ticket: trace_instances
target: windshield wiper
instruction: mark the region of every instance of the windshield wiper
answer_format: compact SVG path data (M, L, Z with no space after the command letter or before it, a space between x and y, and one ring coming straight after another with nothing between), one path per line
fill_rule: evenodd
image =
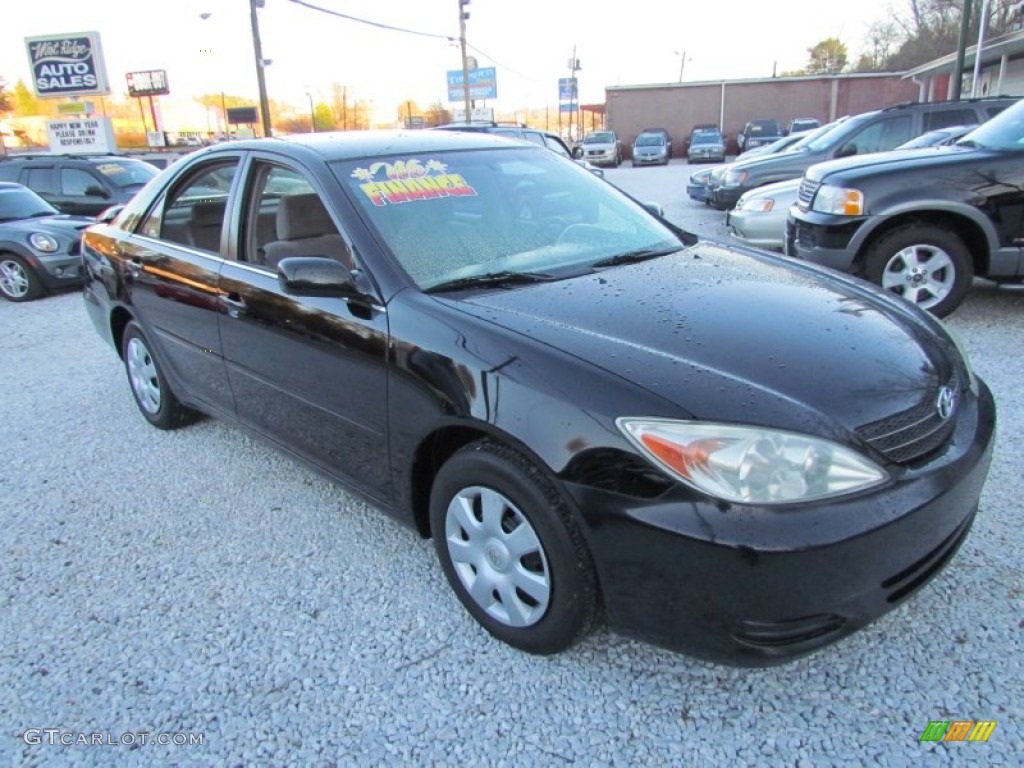
M609 267L622 264L633 263L642 261L679 252L683 249L677 245L673 247L660 249L639 249L614 256L595 263L592 266L596 268Z
M557 278L551 275L540 273L505 271L501 271L451 279L431 286L424 291L431 293L477 287L502 287L550 281Z

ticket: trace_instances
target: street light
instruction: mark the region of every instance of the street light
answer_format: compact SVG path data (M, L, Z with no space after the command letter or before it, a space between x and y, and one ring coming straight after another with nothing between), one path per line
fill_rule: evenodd
M310 92L307 92L307 96L309 99L311 119L311 128L313 133L317 132L317 128L315 122L315 111L313 98Z

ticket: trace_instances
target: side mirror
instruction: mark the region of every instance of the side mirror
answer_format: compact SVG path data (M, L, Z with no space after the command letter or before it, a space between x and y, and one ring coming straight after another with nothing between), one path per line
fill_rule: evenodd
M277 268L278 280L285 293L297 296L345 297L356 296L358 292L353 276L349 269L339 262L326 256L287 257L280 261Z
M583 151L582 147L576 146L572 151L572 158L579 159L583 157Z
M97 221L101 223L108 224L114 221L125 207L124 205L115 205L107 208L97 216Z
M663 206L656 202L643 202L643 207L656 216L663 219L665 214Z
M97 185L90 185L85 188L84 192L85 196L104 198L109 198L111 194L107 190Z

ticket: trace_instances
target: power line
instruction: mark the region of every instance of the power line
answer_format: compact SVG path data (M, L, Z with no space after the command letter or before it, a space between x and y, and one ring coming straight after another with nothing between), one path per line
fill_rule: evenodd
M304 0L289 0L292 2L303 7L352 21L383 29L415 35L432 38L442 39L451 42L457 41L456 37L449 35L443 35L402 28L357 17L315 5Z

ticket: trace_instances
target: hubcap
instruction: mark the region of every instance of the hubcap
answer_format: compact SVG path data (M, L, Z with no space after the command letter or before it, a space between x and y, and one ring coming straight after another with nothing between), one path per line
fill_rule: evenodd
M544 616L550 600L551 578L545 554L537 534L525 517L508 498L494 490L478 486L462 489L450 502L446 513L445 530L448 551L459 579L475 603L492 618L510 627L526 627L535 624Z
M29 281L28 275L22 265L12 260L0 261L0 289L7 295L13 298L22 298L28 293Z
M129 342L127 352L127 364L130 382L134 392L140 404L146 412L154 415L159 412L161 401L161 395L156 365L146 345L138 338L132 338Z
M926 244L919 244L906 247L892 256L886 265L882 275L882 287L926 309L933 307L947 297L953 290L956 276L953 261L947 252L937 246Z

